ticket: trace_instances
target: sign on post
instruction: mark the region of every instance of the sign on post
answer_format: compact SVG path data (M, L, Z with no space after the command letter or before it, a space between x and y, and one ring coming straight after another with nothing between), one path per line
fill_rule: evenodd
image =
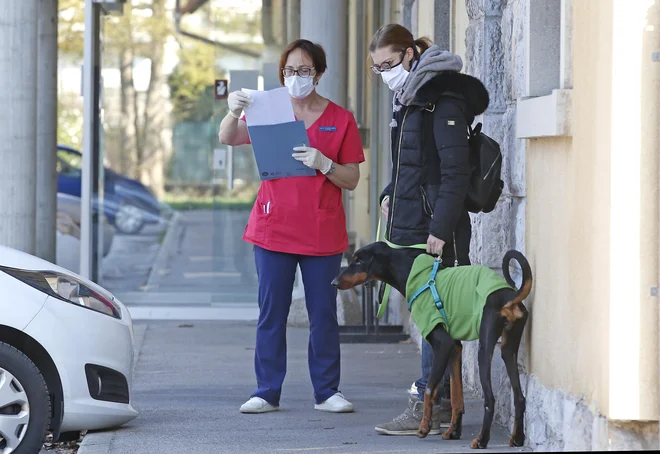
M215 95L215 99L219 100L220 99L226 99L228 96L228 81L225 79L216 79L215 82L215 89L214 91Z
M226 148L215 148L213 155L213 166L214 170L222 170L226 169L227 163L227 152Z

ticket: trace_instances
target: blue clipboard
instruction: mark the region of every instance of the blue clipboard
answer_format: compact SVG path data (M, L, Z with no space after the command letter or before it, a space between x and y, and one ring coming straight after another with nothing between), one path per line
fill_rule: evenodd
M301 146L310 146L304 121L300 121L288 122L270 125L247 126L261 181L281 178L307 176L316 176L316 170L309 168L299 161L292 157L294 147Z

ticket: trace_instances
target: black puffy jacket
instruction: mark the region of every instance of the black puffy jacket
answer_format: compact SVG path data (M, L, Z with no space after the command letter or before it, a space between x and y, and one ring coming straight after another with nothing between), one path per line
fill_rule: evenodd
M484 112L488 106L489 100L488 92L479 80L471 76L451 71L442 71L418 89L413 102L394 113L395 126L391 129L392 168L392 180L382 193L380 201L386 196L390 196L390 206L386 229L386 238L393 243L401 245L426 244L429 233L446 242L443 251L443 261L451 264L455 259L460 264L469 264L469 248L471 233L470 219L464 203L467 192L470 173L468 139L468 125L474 121L474 117ZM431 124L424 116L431 114L435 146L431 143L424 124Z

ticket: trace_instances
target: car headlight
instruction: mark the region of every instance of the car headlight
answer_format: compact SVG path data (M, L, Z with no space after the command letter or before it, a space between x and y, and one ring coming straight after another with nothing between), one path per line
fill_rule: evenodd
M114 301L113 297L109 295L104 295L99 292L92 289L75 277L54 271L33 271L0 266L0 270L24 283L57 299L108 315L121 320L121 309Z

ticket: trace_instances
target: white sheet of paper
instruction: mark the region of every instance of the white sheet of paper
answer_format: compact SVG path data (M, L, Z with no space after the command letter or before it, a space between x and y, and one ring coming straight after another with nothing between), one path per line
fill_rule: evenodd
M252 103L248 108L244 109L248 126L271 125L295 121L295 117L289 93L287 87L282 87L264 91L243 88L240 90L248 94L252 99Z

